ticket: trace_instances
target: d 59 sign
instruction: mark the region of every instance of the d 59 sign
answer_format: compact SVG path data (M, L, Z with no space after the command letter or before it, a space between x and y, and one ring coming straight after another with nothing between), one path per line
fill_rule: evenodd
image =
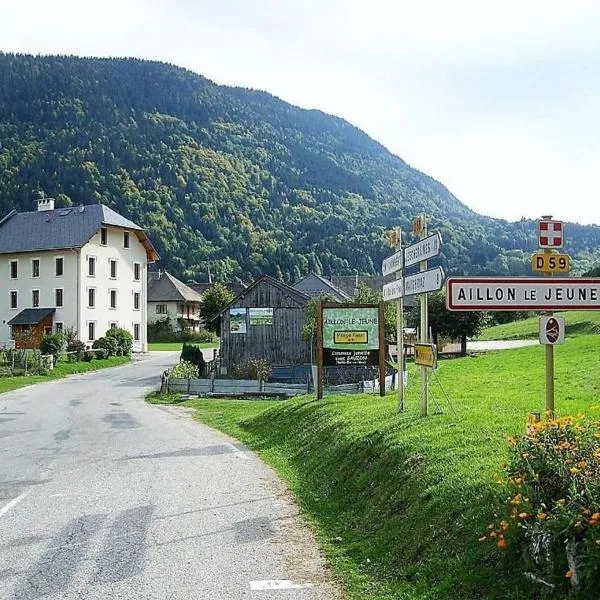
M532 269L534 272L555 273L565 273L570 272L570 256L566 254L555 254L537 253L532 256Z

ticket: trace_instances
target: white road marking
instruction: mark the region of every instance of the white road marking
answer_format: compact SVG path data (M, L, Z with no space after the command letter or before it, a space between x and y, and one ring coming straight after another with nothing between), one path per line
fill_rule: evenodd
M27 496L29 492L25 492L12 500L1 509L0 510L0 517L4 516L9 510L15 506Z
M232 448L234 454L239 458L241 458L245 460L249 460L251 458L250 457L240 450L237 447L230 443L227 443L228 446Z
M272 590L298 589L309 588L313 587L313 584L309 583L300 584L292 582L291 580L263 580L259 581L250 581L250 588L255 591Z

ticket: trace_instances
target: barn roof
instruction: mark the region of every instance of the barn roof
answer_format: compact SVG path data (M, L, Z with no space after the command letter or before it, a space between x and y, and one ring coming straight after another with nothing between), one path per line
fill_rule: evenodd
M267 275L262 275L239 294L225 307L218 313L213 316L210 320L213 321L224 314L231 307L241 300L259 285L262 283L267 283L279 289L284 293L291 297L302 305L306 305L310 300L309 296L297 290L290 286Z
M55 308L29 308L23 310L10 320L6 325L36 325L42 322L47 317L55 313Z

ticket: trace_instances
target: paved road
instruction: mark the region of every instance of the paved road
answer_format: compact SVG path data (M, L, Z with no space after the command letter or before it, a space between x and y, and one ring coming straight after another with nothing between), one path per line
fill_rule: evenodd
M326 600L337 598L310 533L299 522L297 512L279 481L257 458L232 444L228 438L199 425L181 410L147 405L139 398L156 384L158 374L177 358L175 353L153 353L132 365L80 376L0 395L0 599L119 599L220 600L290 598L294 600Z

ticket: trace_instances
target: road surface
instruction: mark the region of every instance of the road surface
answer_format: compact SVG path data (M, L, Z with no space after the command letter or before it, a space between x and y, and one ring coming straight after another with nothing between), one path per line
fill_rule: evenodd
M328 600L338 597L316 548L312 535L302 524L280 481L256 458L228 438L192 421L180 408L149 406L141 400L144 393L156 386L159 373L177 359L178 353L159 352L140 359L134 364L44 384L0 395L0 599L110 600L115 599L216 600L259 599Z

